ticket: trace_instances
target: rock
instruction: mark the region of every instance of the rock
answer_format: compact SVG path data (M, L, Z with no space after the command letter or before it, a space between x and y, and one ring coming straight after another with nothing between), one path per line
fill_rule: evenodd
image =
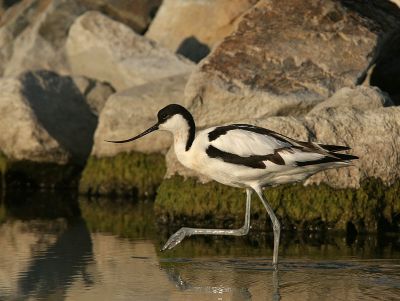
M193 61L197 62L207 55L212 47L232 32L240 15L257 2L257 0L228 0L210 1L176 0L164 0L155 18L147 31L146 36L158 42L162 45L187 57Z
M323 111L329 110L329 108L335 108L346 111L352 108L358 110L364 111L377 109L382 107L393 106L394 104L387 94L383 92L377 87L361 86L357 86L354 88L350 88L346 87L339 90L328 99L316 105L309 113L309 115L314 114L319 114Z
M392 2L398 6L400 7L400 0L391 0L391 2Z
M16 4L22 0L1 0L0 3L0 18L2 14L9 8L15 4Z
M390 39L387 43L385 49L385 53L381 55L379 59L376 63L371 69L369 83L371 85L377 86L384 91L388 93L396 105L400 105L400 30L396 36Z
M353 150L350 152L360 157L353 167L326 171L315 175L308 180L307 183L319 183L323 182L335 187L341 188L346 187L358 188L363 180L371 178L376 178L381 180L384 184L389 185L393 184L400 176L400 160L398 155L398 151L400 142L398 138L400 134L400 107L391 107L372 111L361 112L354 110L345 111L333 108L327 110L319 116L310 116L306 117L306 124L317 141L324 143L344 145L349 145Z
M160 79L176 75L190 73L194 65L187 60L172 53L168 50L160 47L154 42L138 35L125 25L115 21L97 12L92 11L84 14L77 19L71 27L66 44L66 49L69 62L73 73L109 82L119 91L126 89L133 86L140 85Z
M107 157L114 156L119 153L134 151L144 153L165 153L171 145L172 140L172 136L167 133L159 131L144 137L134 143L116 144L106 142L103 140L120 140L132 137L142 132L153 125L157 122L157 112L165 106L171 103L182 103L182 94L189 75L185 74L163 79L143 85L130 88L112 95L109 99L99 118L99 123L95 135L92 155L99 157Z
M63 164L82 164L88 156L91 150L94 131L98 120L71 77L65 76L60 76L55 73L47 71L26 72L17 78L4 78L0 80L0 125L3 130L0 135L0 149L10 161L19 161L23 160L37 162Z
M81 0L80 3L91 10L97 10L113 19L125 24L138 33L143 33L147 29L151 22L151 21L162 1L163 0L119 0L115 1L103 0Z
M27 70L38 70L43 69L52 70L62 74L69 74L69 68L64 51L64 46L70 26L77 17L86 11L93 9L97 9L102 11L118 21L125 22L134 29L143 32L147 27L150 21L150 15L159 4L160 0L113 1L97 0L86 0L82 1L72 0L26 0L12 6L3 15L0 22L0 73L9 76L15 76Z
M397 232L399 227L397 218L400 212L400 205L398 201L398 196L400 192L400 182L398 181L391 186L387 186L377 179L370 179L363 182L359 189L336 189L324 184L304 187L301 183L290 185L282 185L265 189L265 196L281 223L282 229L294 231L308 231L315 232L331 230L350 233L348 234L371 232L369 233ZM158 221L178 228L184 226L206 228L240 228L243 224L243 219L245 208L245 194L243 190L227 186L214 182L200 184L192 178L185 179L175 176L163 181L157 192L154 210ZM272 231L271 221L264 207L258 199L253 199L251 214L251 225L253 230Z
M115 89L109 84L104 82L100 82L83 76L74 76L72 78L76 86L80 92L85 98L91 110L94 114L98 116L101 112L109 96L115 93Z
M293 0L281 1L275 0L271 1L261 0L242 17L236 30L221 43L213 51L200 65L192 75L185 90L185 103L194 113L200 126L206 125L212 122L218 124L244 118L262 118L274 115L303 115L318 103L329 97L339 89L345 87L352 87L363 82L368 70L380 53L381 48L398 27L397 11L367 2L311 1L301 1Z
M77 16L84 12L84 8L75 1L56 0L52 1L28 0L19 3L10 8L2 17L1 21L0 36L0 51L2 74L8 76L15 76L27 70L33 70L44 69L53 70L63 74L68 73L68 68L63 51L63 47L67 34L69 26Z

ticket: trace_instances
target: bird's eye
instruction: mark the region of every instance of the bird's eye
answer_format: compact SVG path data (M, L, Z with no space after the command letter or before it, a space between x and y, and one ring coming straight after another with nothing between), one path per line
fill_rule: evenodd
M168 118L167 117L167 114L163 113L162 115L161 113L161 118L164 119Z

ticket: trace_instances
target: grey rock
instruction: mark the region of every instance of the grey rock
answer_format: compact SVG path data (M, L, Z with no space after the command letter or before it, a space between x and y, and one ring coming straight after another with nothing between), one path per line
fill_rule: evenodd
M107 100L111 95L115 93L115 89L109 84L104 82L100 82L93 79L87 78L83 76L74 76L72 78L75 84L81 93L85 98L91 110L94 114L98 116L102 110Z
M0 83L0 126L3 130L0 134L0 150L11 160L15 161L26 160L34 162L44 162L61 164L72 163L82 164L89 155L93 142L93 135L97 122L97 118L86 101L84 95L79 89L72 78L68 76L62 76L50 71L23 72L18 78L1 78Z
M380 179L387 185L393 184L400 176L400 159L398 155L400 144L400 107L389 107L375 110L362 112L357 110L351 109L345 111L334 108L327 110L319 116L307 116L305 122L311 136L322 143L336 144L341 145L347 145L352 148L351 153L357 155L360 159L356 161L352 167L326 171L317 174L309 178L306 183L319 183L324 182L334 187L353 187L358 188L362 180L369 178L376 178Z
M164 0L155 18L146 33L146 37L150 38L160 43L161 45L179 53L197 62L208 54L211 48L234 30L236 22L243 13L259 0L230 0L208 1L184 0Z
M88 0L80 0L79 2L90 10L97 10L113 19L125 24L134 30L135 32L142 33L147 29L150 24L155 13L162 2L162 0Z
M73 73L78 75L82 75L111 83L118 91L123 90L136 85L141 85L159 79L181 74L185 74L191 72L193 68L193 64L189 61L172 53L168 50L158 46L156 43L137 34L124 24L117 22L98 12L92 11L84 14L77 19L71 27L66 44L66 49L69 62Z
M92 154L97 157L106 157L113 156L119 153L135 151L145 153L165 153L170 146L172 141L172 137L169 133L158 131L150 134L134 142L123 144L115 144L106 142L103 140L120 140L132 137L142 132L157 122L156 113L163 107L171 103L182 103L182 94L189 74L185 74L163 79L143 85L130 88L112 95L108 100L99 118L99 123L95 134L94 143Z
M378 3L345 1L299 1L261 0L242 16L237 28L230 36L226 37L200 65L192 75L185 91L185 103L198 118L200 126L209 124L211 120L217 124L227 122L233 119L250 118L262 118L275 115L303 115L318 103L333 95L339 89L345 87L353 87L363 82L370 67L379 55L385 43L399 27L397 11Z
M65 75L70 71L66 58L64 48L70 26L78 16L89 10L98 9L118 21L124 22L135 30L142 32L146 29L151 20L150 14L158 7L161 0L110 1L100 0L84 0L80 1L74 0L24 0L12 6L2 15L0 23L0 73L9 76L15 76L27 70L38 70L43 69L52 70Z
M63 74L67 73L69 69L63 51L63 47L67 34L69 26L77 16L84 12L84 8L75 1L57 0L51 1L25 0L10 8L2 17L1 21L0 36L0 59L1 73L7 76L15 76L27 70L35 70L44 69L53 70Z
M379 88L375 87L363 86L358 86L354 88L350 88L346 87L339 90L328 99L316 105L309 113L309 115L314 114L318 114L331 108L336 108L340 110L347 110L351 108L358 110L364 111L377 109L383 107L392 106L395 104L386 93L382 92Z

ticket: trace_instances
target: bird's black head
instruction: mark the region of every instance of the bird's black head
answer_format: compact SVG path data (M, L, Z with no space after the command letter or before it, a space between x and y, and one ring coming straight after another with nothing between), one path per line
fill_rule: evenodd
M170 104L165 107L159 111L157 115L158 119L158 124L161 124L165 122L173 116L178 114L182 116L187 120L193 120L192 116L189 111L182 106L177 104Z
M195 133L195 124L191 113L182 106L177 104L170 104L165 107L159 111L157 115L158 119L157 123L142 133L132 138L124 140L105 140L113 143L124 143L132 141L142 137L154 131L159 129L174 132L178 130L187 129L188 135L186 147L186 151L189 149L194 139Z

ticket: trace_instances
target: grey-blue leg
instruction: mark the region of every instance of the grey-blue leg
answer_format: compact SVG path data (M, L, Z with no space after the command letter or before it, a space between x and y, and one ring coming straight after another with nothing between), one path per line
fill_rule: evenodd
M274 244L273 259L272 263L277 269L278 259L278 255L280 236L280 225L279 221L275 215L272 208L271 207L268 203L264 196L261 188L259 187L254 188L254 189L257 194L262 202L268 213L271 219L273 226L274 240Z
M245 235L249 232L250 226L250 213L252 189L246 189L246 206L245 221L243 227L236 229L213 229L191 228L183 227L171 236L161 250L163 251L169 249L171 249L177 245L186 237L193 235L224 235L241 236Z

